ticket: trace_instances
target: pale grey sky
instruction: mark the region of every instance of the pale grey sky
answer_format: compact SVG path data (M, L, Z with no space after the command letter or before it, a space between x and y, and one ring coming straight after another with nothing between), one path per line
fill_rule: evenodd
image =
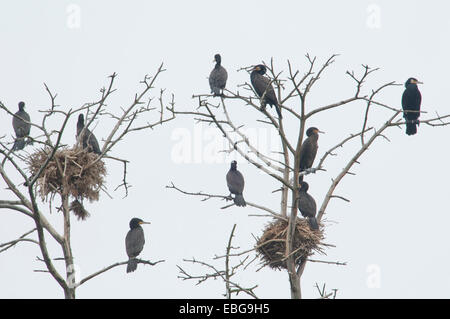
M431 4L421 1L204 1L17 1L0 3L0 100L14 111L21 100L25 101L32 120L41 120L39 110L50 103L43 82L58 95L57 101L65 110L95 100L113 72L118 72L116 91L108 105L116 110L131 101L144 75L153 73L163 61L167 70L156 85L174 94L178 110L189 110L197 105L191 94L209 93L208 79L214 53L221 53L223 64L229 74L227 88L232 90L250 78L243 72L235 72L238 68L273 59L279 70L287 70L287 58L303 73L307 65L304 56L307 52L324 62L333 53L340 54L310 95L310 106L319 106L350 97L353 91L352 83L345 75L346 70L361 71L360 64L381 68L366 84L365 91L389 81L404 83L411 75L422 80L424 119L450 113L445 97L450 49L447 38L450 30L449 3L442 1ZM125 267L119 267L77 289L77 298L221 298L225 287L218 279L195 287L195 282L178 280L177 263L196 275L206 269L181 262L184 257L210 261L212 257L223 252L233 224L237 222L236 245L246 250L254 245L252 234L258 237L269 218L247 216L258 212L249 207L221 210L223 202L212 200L206 202L165 189L171 181L186 190L228 194L225 180L229 159L211 163L204 154L199 162L179 163L172 156L179 132L192 133L192 152L205 151L211 138L206 128L195 128L192 118L181 116L163 127L129 136L127 141L115 149L114 154L131 160L127 176L133 187L125 200L121 191L112 192L121 179L122 167L109 161L107 183L114 200L102 193L100 202L87 204L91 217L83 222L73 220L73 251L81 278L112 263L126 259L124 241L130 218L137 216L153 223L145 226L146 242L141 258L167 261L154 267L139 265L136 273L126 274ZM350 203L333 199L326 212L326 242L334 245L319 259L349 262L347 267L308 263L302 281L303 296L310 298L318 297L314 282L338 289L339 298L448 298L450 254L447 248L449 216L448 175L448 127L437 128L421 125L416 136L407 137L403 129L391 128L386 134L391 142L379 138L352 170L357 176L347 176L335 192L350 199ZM0 298L61 298L64 293L48 274L32 272L43 267L36 259L41 252L29 243L22 243L0 255ZM312 118L310 124L328 133L320 137L318 157L344 137L361 128L364 105L356 104ZM256 264L236 279L244 286L260 285L254 292L261 298L290 298L287 273L265 269L255 272ZM278 185L250 164L240 160L238 167L246 179L245 199L278 209L279 195L271 193ZM308 176L312 195L321 203L333 178L359 144L355 143L343 149L328 162L327 171ZM14 239L33 227L32 220L3 209L0 213L0 243ZM233 104L231 116L238 122L256 130L261 128L253 112L246 112L239 103ZM387 89L379 100L399 108L403 86ZM0 112L0 135L12 135L11 117ZM75 120L69 124L64 143L75 143ZM381 124L390 113L381 111L373 113L373 124ZM99 123L94 131L100 142L110 128ZM0 199L13 199L0 181ZM48 218L60 228L60 216L54 211ZM50 244L52 256L59 257L59 249Z

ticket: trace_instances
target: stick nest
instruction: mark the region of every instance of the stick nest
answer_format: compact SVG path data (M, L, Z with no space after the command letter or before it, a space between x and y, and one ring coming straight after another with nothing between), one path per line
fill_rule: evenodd
M53 196L56 194L70 195L77 199L87 199L90 201L98 201L100 189L103 185L106 174L105 164L101 159L94 163L98 155L76 147L74 148L62 148L57 150L54 155L37 180L37 185L39 194L43 200L47 199L48 195ZM51 148L45 148L39 150L32 154L28 160L28 168L33 177L36 175L47 160L51 152Z
M286 237L288 230L288 221L281 219L277 219L266 226L263 234L257 241L257 252L264 265L276 270L287 269L287 266L285 258L286 248ZM322 229L316 230L311 230L307 219L297 219L293 245L295 262L298 266L302 260L312 255L314 251L321 253L324 253L322 249L322 241L324 237Z

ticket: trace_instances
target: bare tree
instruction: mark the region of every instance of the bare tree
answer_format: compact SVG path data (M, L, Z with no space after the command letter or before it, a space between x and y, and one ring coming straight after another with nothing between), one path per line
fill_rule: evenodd
M0 208L24 215L34 221L35 227L18 238L0 245L0 253L22 242L30 242L39 246L41 257L37 259L44 262L46 270L36 270L49 273L63 290L66 298L75 298L76 288L88 281L116 267L127 264L127 260L113 263L77 282L75 278L74 257L72 251L71 227L72 211L80 218L86 218L88 214L83 205L83 199L98 200L100 191L107 193L104 184L104 180L106 160L120 161L123 165L122 183L116 187L124 190L124 196L128 196L129 186L127 179L127 159L114 153L115 146L124 141L132 133L157 127L175 118L175 104L173 94L167 101L164 88L157 91L156 97L152 96L157 80L164 71L162 63L152 76L146 75L140 83L143 87L131 100L128 106L121 107L117 113L108 104L115 90L114 86L117 73L109 75L109 84L101 89L99 99L75 108L66 109L56 104L56 95L44 84L50 99L49 108L38 111L43 115L40 123L33 119L30 123L35 133L27 138L39 147L32 149L32 154L24 155L18 152L11 152L6 136L0 138L0 151L1 157L0 174L11 197L0 200ZM81 141L77 141L76 146L70 147L63 142L74 133L66 131L66 124L80 114L84 114L87 119L83 130L95 123L102 121L102 127L112 123L108 135L103 141L103 146L99 155L93 153L80 147ZM60 212L63 223L63 229L59 230L49 222L46 215L56 208ZM52 258L56 253L48 250L49 235L62 249L63 258ZM62 259L65 263L66 274L59 273L53 263ZM0 102L0 108L9 115L15 116L11 110ZM138 259L141 264L156 265L164 260L154 262ZM58 127L52 128L50 123L60 123ZM43 202L48 202L48 210L44 207ZM27 169L31 171L31 176L27 173Z
M355 175L350 171L354 164L359 164L360 158L379 137L389 140L385 134L388 129L405 125L405 121L401 117L403 111L384 102L380 98L381 93L400 84L393 81L385 83L369 90L365 89L365 84L373 73L379 69L363 65L361 72L347 71L346 75L354 84L354 90L349 92L346 98L326 105L316 106L310 99L310 93L338 56L334 53L321 66L316 59L307 54L306 59L307 65L303 73L294 69L291 63L287 60L287 75L282 76L284 72L276 70L273 59L269 65L263 62L270 71L271 82L274 86L280 106L284 114L283 119L275 118L269 108L262 107L261 103L248 81L238 86L248 94L242 94L238 91L225 90L226 94L220 98L220 102L210 94L201 94L192 96L199 102L196 111L176 111L175 114L193 117L197 122L214 126L228 143L229 148L223 151L229 153L236 152L256 168L280 184L280 204L278 208L263 206L249 198L246 205L260 210L270 217L287 221L287 228L282 241L285 248L283 260L289 276L291 298L302 298L301 287L301 278L307 262L322 262L339 265L346 265L340 262L315 260L308 258L299 258L295 256L297 248L294 242L297 226L301 218L297 217L297 199L299 195L299 176L326 171L327 159L336 155L336 151L350 143L359 141L359 147L349 160L343 160L343 169L331 178L331 184L318 210L317 219L320 223L324 216L330 200L334 198L349 201L347 198L335 194L336 188L346 175ZM309 121L317 115L335 109L342 109L354 104L358 105L353 109L363 114L361 121L361 129L354 132L346 132L342 128L342 136L335 146L326 151L316 162L316 166L300 172L300 151ZM236 100L241 102L240 110L247 112L254 110L256 121L276 131L282 146L268 154L257 148L243 132L248 124L238 123L239 119L230 115L228 104ZM204 200L213 199L230 199L225 195L186 191L172 184L167 187L188 195L200 197ZM421 119L420 124L432 126L446 126L450 114ZM379 110L390 112L383 122L370 121L370 115ZM237 71L249 71L252 67L243 67ZM281 154L281 161L272 154ZM259 248L255 247L242 253L248 252ZM224 209L234 205L230 204L222 207ZM321 223L321 232L325 227Z
M332 292L327 292L326 289L326 284L323 284L321 289L317 283L316 282L315 286L317 289L321 299L336 299L337 291L339 290L335 289L332 289Z
M241 269L245 270L255 259L254 258L250 260L248 255L244 258L239 260L238 264L232 265L231 262L232 257L237 256L231 252L239 248L232 245L232 241L236 228L236 224L234 224L228 240L224 256L216 256L215 259L224 258L224 270L218 269L218 267L213 265L213 264L197 260L195 258L189 259L184 259L183 261L194 264L200 265L210 270L209 273L198 275L191 275L184 269L178 265L177 266L181 275L177 276L183 280L196 280L198 285L210 279L221 279L225 284L225 293L224 295L226 299L231 299L233 294L237 295L241 292L255 299L258 299L254 291L259 285L255 285L251 287L244 287L240 284L236 282L233 278Z

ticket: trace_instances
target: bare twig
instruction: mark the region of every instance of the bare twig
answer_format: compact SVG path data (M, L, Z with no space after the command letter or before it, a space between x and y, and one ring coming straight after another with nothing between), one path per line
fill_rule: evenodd
M1 244L0 243L0 248L4 247L6 248L0 249L0 253L5 251L12 247L14 247L17 243L22 242L31 242L36 244L39 245L39 242L35 240L27 238L24 238L27 236L32 233L37 229L35 228L33 228L33 229L27 232L22 235L17 239Z
M125 261L114 263L80 280L74 287L78 287L83 284L89 280L94 278L114 268L119 266L128 264L128 260L126 261ZM153 262L152 262L148 260L136 259L137 263L153 266L157 265L159 263L165 262L165 260L160 260Z

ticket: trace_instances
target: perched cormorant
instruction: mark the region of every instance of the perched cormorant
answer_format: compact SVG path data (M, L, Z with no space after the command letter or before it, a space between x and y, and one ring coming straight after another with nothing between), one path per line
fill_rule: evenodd
M300 172L301 172L312 167L315 158L317 153L318 147L318 143L319 133L323 133L316 127L310 127L306 132L307 138L303 142L300 151ZM299 176L299 181L303 181L303 175Z
M29 135L31 127L29 114L24 110L25 106L25 102L19 102L18 107L19 105L19 111L17 111L13 117L12 124L15 132L16 138L13 146L12 151L21 150L25 147L25 137Z
M130 228L126 236L125 242L126 246L126 251L129 258L126 271L127 273L135 271L137 267L138 262L137 262L136 258L141 252L145 243L144 233L142 227L139 225L144 224L150 224L150 222L145 222L141 219L137 218L132 218L129 224Z
M281 111L270 79L264 76L266 72L266 67L263 65L256 65L253 69L250 75L251 82L253 87L257 94L261 98L265 94L264 99L262 102L262 108L265 108L265 105L268 104L271 106L275 106L277 112L280 119L282 118Z
M317 220L315 216L317 208L316 207L316 203L314 199L311 195L307 193L309 187L308 183L301 181L299 187L298 208L301 213L303 217L307 217L312 230L318 230L319 228Z
M212 93L216 96L223 94L223 89L225 88L227 79L227 72L223 66L221 66L221 58L220 54L216 54L214 58L216 63L216 64L214 68L211 72L209 78L209 82L211 90L211 94Z
M402 107L404 111L417 111L415 112L404 112L403 116L406 121L406 135L413 135L417 133L417 126L419 123L418 119L420 115L421 98L421 94L418 88L417 84L423 84L414 78L410 78L406 81L405 86L406 88L402 96Z
M82 132L84 127L84 130L82 138L82 145L83 149L89 148L88 149L89 152L93 152L96 154L101 154L101 151L98 142L96 138L90 130L84 126L84 118L83 114L80 114L78 118L77 127L77 139Z
M234 201L234 202L237 206L241 206L245 207L246 203L243 196L244 183L244 179L242 174L237 170L237 163L235 160L231 162L231 166L226 176L226 179L227 183L230 193L235 194Z

